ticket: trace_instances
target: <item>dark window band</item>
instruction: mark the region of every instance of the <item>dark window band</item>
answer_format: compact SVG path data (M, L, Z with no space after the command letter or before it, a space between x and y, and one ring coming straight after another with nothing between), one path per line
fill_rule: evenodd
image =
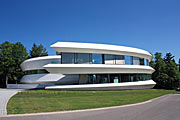
M131 65L142 65L149 66L149 60L142 58L130 56L117 55L105 54L100 54L84 53L62 53L61 56L61 64L120 64L124 65L122 64Z
M39 74L49 73L47 70L43 69L39 69L37 70L33 70L25 71L24 74L26 75Z
M79 84L94 84L109 83L116 83L131 82L142 81L151 80L151 75L149 74L82 74L78 75L80 76L79 80Z

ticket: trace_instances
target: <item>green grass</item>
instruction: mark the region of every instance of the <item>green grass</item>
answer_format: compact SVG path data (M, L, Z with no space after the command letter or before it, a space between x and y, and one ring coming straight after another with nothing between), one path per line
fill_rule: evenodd
M176 93L176 91L170 90L168 90L146 89L148 90L133 90L113 91L60 91L38 90L26 91L19 93L11 98L8 104L7 108L8 114L19 114L28 113L47 112L57 111L74 110L83 109L96 108L114 106L136 103L141 102L157 97L168 94L175 93Z

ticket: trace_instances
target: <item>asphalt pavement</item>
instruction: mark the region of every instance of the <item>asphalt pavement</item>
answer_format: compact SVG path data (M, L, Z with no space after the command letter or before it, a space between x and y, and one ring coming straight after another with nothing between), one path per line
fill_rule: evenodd
M0 117L2 115L6 115L7 113L6 107L8 102L11 97L20 91L23 91L20 89L0 89Z
M24 115L20 115L16 116L12 115L8 116L0 117L0 120L180 120L180 94L171 94L159 98L142 103L138 104L115 107L102 109L84 110L68 112L61 112L49 113L33 114L27 115L29 114Z

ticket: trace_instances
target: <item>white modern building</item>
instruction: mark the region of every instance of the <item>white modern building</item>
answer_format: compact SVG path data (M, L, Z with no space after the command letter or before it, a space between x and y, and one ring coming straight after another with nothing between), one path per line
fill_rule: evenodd
M152 58L152 55L147 51L135 48L122 46L111 45L88 43L61 42L58 42L50 46L60 55L52 56L39 57L26 60L21 64L21 68L25 73L21 81L25 85L38 88L53 89L69 89L74 90L72 89L93 90L102 90L125 89L146 89L154 87L156 83L151 79L151 75L154 71L154 69L148 65Z

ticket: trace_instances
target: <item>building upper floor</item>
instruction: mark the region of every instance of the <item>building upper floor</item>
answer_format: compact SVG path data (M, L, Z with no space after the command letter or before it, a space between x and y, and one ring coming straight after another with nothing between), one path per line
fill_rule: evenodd
M97 44L91 43L82 43L62 42L58 42L50 46L57 51L59 55L53 56L49 56L33 58L24 61L21 65L23 71L34 70L44 69L44 66L48 64L95 64L114 65L134 65L149 66L149 62L151 61L152 57L152 55L148 52L144 50L135 48L122 46L112 45Z
M64 53L83 53L100 54L117 55L126 56L130 56L142 58L146 59L150 61L153 58L151 54L148 52L144 50L136 48L128 47L124 46L112 45L103 44L87 43L83 43L67 42L56 42L55 44L51 45L51 49L52 48L58 52L59 54Z
M115 64L120 65L143 65L148 66L149 64L149 60L144 58L137 57L131 56L118 55L106 54L102 54L86 53L63 53L65 52L61 53L61 60L60 60L61 62L57 64L107 64L111 65Z

